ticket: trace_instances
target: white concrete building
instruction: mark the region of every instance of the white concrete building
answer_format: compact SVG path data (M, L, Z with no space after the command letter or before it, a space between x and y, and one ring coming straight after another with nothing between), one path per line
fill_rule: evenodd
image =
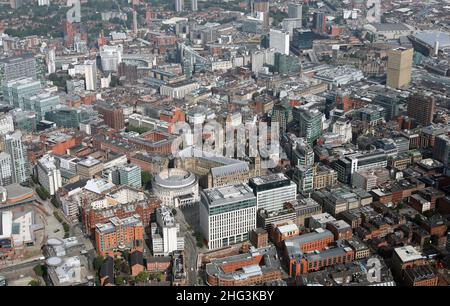
M252 189L246 184L242 184L231 185L203 190L201 194L200 211L200 227L204 238L206 239L209 249L216 249L224 247L247 240L250 231L256 228L256 217L257 201Z
M184 10L184 0L175 0L175 10L176 12L180 12Z
M25 146L22 141L22 132L19 130L17 130L12 133L6 134L4 138L5 148L5 152L9 154L11 158L11 167L13 174L13 183L21 183L27 181L29 178L29 166L27 156L27 151Z
M336 220L333 216L326 212L318 214L317 214L310 217L309 222L309 226L311 229L315 229L320 228L324 229L326 228L326 224L330 222L336 221Z
M11 157L8 153L4 152L0 152L0 184L1 186L5 186L13 183L13 175L11 165Z
M275 52L277 52L274 48L270 48L270 49L257 50L251 54L251 71L257 74L264 66L265 65L274 65L275 56Z
M102 70L105 71L114 71L114 72L118 71L118 66L122 61L123 49L123 45L120 44L112 46L108 45L101 46L100 51L101 62Z
M290 42L289 41L289 32L283 30L279 31L281 30L270 29L270 48L274 48L277 52L287 55L289 55Z
M184 237L179 236L179 224L175 222L175 219L170 208L166 206L162 206L156 210L156 223L151 224L153 255L156 256L166 256L170 254L175 251L180 251L184 250Z
M297 185L288 178L283 173L279 173L270 175L250 178L249 185L253 190L257 198L257 210L264 209L269 212L283 210L283 205L288 202L293 203L296 201L297 193Z
M14 246L23 246L26 244L35 242L34 230L33 227L35 224L34 220L35 220L34 210L28 210L30 211L15 213L14 216L13 223L19 230L13 231L12 236L14 240Z
M300 18L284 18L282 22L282 26L283 30L289 33L290 42L291 41L293 40L293 35L294 29L301 28L302 26L302 19Z
M37 166L37 171L39 183L48 191L50 195L54 195L61 186L62 188L62 183L60 170L57 166L56 159L52 156L48 154L42 157L42 158L38 160Z
M5 113L1 115L0 116L0 134L3 135L14 131L14 124L12 115L8 114L9 113Z
M154 194L161 200L162 204L171 207L180 207L192 205L199 200L199 193L198 180L194 174L185 170L176 168L172 168L168 169L165 169L156 176L152 185Z
M160 91L161 95L168 96L172 98L178 99L182 99L183 98L189 93L199 88L200 86L197 82L193 81L183 81L175 83L162 85L160 89Z
M347 142L351 141L352 137L352 130L351 121L349 120L338 120L333 124L332 128L332 132L343 136L345 141L346 142Z
M50 0L38 0L38 6L49 6L50 4Z
M78 284L82 279L81 275L82 265L79 256L75 256L73 257L68 257L61 259L61 263L55 268L55 272L59 285L65 285Z
M214 71L225 71L232 68L233 67L232 62L233 61L225 60L218 60L216 61L212 61L211 64L211 70Z
M344 85L364 79L364 75L362 71L356 68L349 66L339 66L335 67L330 67L329 69L325 69L316 73L315 78L324 82L328 84L329 88L330 89Z
M84 72L85 80L86 90L92 91L96 90L97 86L97 73L96 62L92 60L91 62L90 60L85 62L83 66L84 68Z

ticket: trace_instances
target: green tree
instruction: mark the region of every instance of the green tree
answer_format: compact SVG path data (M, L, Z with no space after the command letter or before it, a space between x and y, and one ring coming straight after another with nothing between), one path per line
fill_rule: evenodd
M123 258L124 258L124 260L128 262L129 260L129 255L130 257L129 251L125 251L127 250L124 251L121 253Z
M120 271L125 274L130 274L131 270L129 264L125 261L123 261L120 266Z
M149 273L144 271L145 272L141 272L135 277L135 281L138 283L143 283L148 282L149 278Z
M148 188L152 180L152 175L147 171L142 171L141 173L141 177L142 185L144 188Z
M36 280L35 279L31 280L28 284L30 286L40 286L40 284L41 284L39 280Z
M54 216L58 221L59 222L61 223L63 220L62 218L57 211L54 211Z
M174 216L178 215L177 214L177 211L174 207L172 210L173 217Z
M100 255L98 255L94 260L94 268L97 272L98 271L103 263L104 259L104 257Z
M52 196L51 198L51 202L54 206L55 208L59 208L60 206L60 205L55 196Z
M122 260L121 258L117 258L115 259L114 260L114 267L115 271L119 272L121 264L122 264Z
M164 274L162 273L156 273L155 275L155 279L159 282L163 281L164 279Z
M118 285L123 285L125 282L125 278L121 276L117 276L115 279L115 284Z
M46 195L42 190L44 188L40 187L37 187L36 190L36 192L41 199L43 200L47 200L47 196Z
M33 269L36 275L42 277L45 275L46 275L47 269L44 265L39 265L41 264L37 265L33 268Z
M145 127L138 127L131 125L129 125L126 129L127 132L138 132L136 133L142 134L150 130L149 128Z

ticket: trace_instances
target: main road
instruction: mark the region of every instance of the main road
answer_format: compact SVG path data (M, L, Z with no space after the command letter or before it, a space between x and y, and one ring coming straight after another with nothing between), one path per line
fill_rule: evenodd
M3 273L12 272L15 270L19 270L21 269L35 267L36 265L44 263L44 260L40 259L42 258L40 257L32 259L26 261L15 264L10 265L5 267L0 267L0 273Z
M198 254L196 245L196 241L192 234L193 234L192 226L187 222L185 217L185 213L189 214L190 210L195 209L197 204L192 208L176 209L177 213L175 216L180 225L180 232L184 233L185 241L185 246L184 250L186 267L187 271L187 284L191 286L196 285L198 277L197 270L197 260Z

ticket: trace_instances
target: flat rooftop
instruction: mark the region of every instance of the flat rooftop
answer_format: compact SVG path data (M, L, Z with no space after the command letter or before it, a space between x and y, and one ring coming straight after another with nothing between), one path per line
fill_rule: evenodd
M407 262L417 260L424 258L420 252L410 245L405 246L399 247L394 249L394 251L398 256L401 260L403 262Z
M277 174L273 174L265 176L254 177L249 180L256 185L258 185L257 186L271 183L285 180L289 180L288 179L283 173L275 173Z
M203 190L204 193L208 199L210 206L213 206L242 200L251 199L255 199L252 189L245 183L220 187Z

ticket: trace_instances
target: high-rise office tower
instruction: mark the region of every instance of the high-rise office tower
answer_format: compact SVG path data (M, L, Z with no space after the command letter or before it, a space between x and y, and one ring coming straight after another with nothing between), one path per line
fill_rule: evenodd
M197 11L198 9L198 1L196 0L191 0L191 10L193 11Z
M413 48L408 49L401 47L388 51L387 76L387 86L394 88L401 88L409 84L411 79L411 75L413 55Z
M11 164L11 157L8 153L4 152L0 152L0 184L1 186L5 186L13 183Z
M285 31L279 30L270 29L270 48L274 48L277 52L284 54L289 55L290 42L289 41L289 33Z
M414 93L408 97L408 101L407 112L409 116L415 119L417 123L423 126L429 126L433 120L433 116L435 111L435 99L431 95L427 95L419 93Z
M442 134L444 135L440 135L435 138L435 143L433 149L433 158L443 163L447 169L450 165L450 138L448 135Z
M9 3L10 1L10 5L12 9L16 9L21 7L24 3L24 1L22 0L10 0Z
M321 12L315 12L313 15L313 30L316 32L321 34L326 33L326 17L325 13Z
M314 141L316 141L322 134L322 113L315 109L313 110L301 110L299 113L299 118L300 136L305 137L308 144L312 145Z
M112 104L102 103L104 102L100 102L96 104L98 112L102 115L104 120L105 124L114 129L119 130L120 130L124 128L124 122L123 109Z
M34 57L30 55L25 55L23 56L9 57L5 59L0 59L0 86L5 82L21 78L31 78L36 79L37 75L36 65L36 61Z
M138 30L137 14L137 11L135 10L133 10L133 32L136 34Z
M180 12L184 10L184 0L175 0L175 10L176 12Z
M23 109L32 111L36 113L36 117L38 121L43 120L46 113L56 108L60 103L60 98L58 94L47 92L39 92L32 95L25 96L23 100Z
M122 62L123 46L122 44L112 46L110 45L105 45L100 48L101 67L103 71L114 71L114 72L118 71L118 65Z
M302 19L300 18L284 18L282 22L282 29L287 32L289 33L290 41L293 41L294 35L294 30L298 28L302 28Z
M302 5L297 3L289 3L288 6L288 18L295 18L302 19Z
M251 11L255 13L256 12L262 13L263 15L263 24L265 28L269 27L269 19L270 4L269 0L251 0L250 4L251 6Z
M256 228L256 217L257 201L252 189L246 184L239 184L213 188L203 190L201 194L201 201L199 209L200 226L202 233L208 244L208 249L219 249L237 243L245 241L249 238L249 232Z
M47 72L48 74L55 73L56 71L56 58L55 49L53 48L49 49L48 49L46 57L47 68Z
M96 62L93 60L88 60L84 62L85 72L85 80L86 90L94 91L97 87L97 73Z
M125 185L127 185L136 188L140 188L142 187L141 176L141 169L139 166L132 164L127 164L125 165L121 165L118 169L120 184Z
M257 198L257 210L264 209L268 212L277 211L282 210L285 203L289 202L292 203L296 200L297 190L297 185L288 178L283 173L278 173L265 176L254 177L250 179L249 184Z
M11 114L7 113L3 113L1 114L0 115L0 135L3 135L7 133L15 131L14 130L14 126L13 117Z
M180 251L184 250L184 237L178 234L179 230L178 231L179 226L176 221L172 213L172 209L167 206L162 206L156 210L156 222L151 224L151 231L153 252L154 256L166 256L170 254L175 251Z
M12 179L13 183L21 183L27 181L29 174L29 167L27 157L26 147L23 145L22 138L22 134L20 130L15 131L15 132L5 135L4 139L5 147L5 152L11 156L11 161Z
M33 95L38 93L41 89L41 82L37 80L30 78L20 78L3 83L3 95L4 101L17 108L24 109L24 101L25 97Z
M48 191L50 195L54 195L57 191L62 185L62 182L60 170L57 165L55 157L49 154L47 154L38 160L38 162L36 166L38 178L39 183Z
M50 4L50 0L38 0L38 6L49 6Z

